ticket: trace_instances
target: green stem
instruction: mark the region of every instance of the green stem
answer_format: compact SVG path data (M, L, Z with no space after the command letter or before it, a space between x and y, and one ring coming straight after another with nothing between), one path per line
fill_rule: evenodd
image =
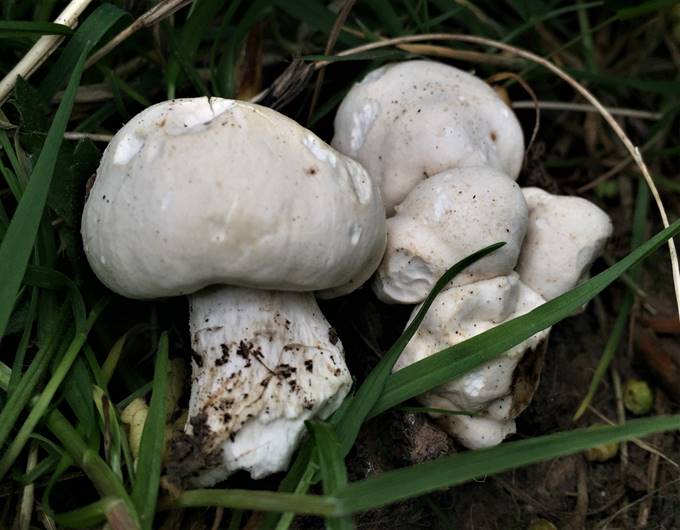
M93 483L101 495L122 500L125 506L128 518L136 523L133 528L141 528L138 516L123 484L99 455L89 448L78 432L58 410L54 409L47 417L45 423L47 427L60 441L75 464L81 468Z
M55 514L53 518L60 527L73 528L85 528L97 526L107 519L118 519L117 515L125 508L124 502L120 499L113 497L105 497L91 504L71 511L59 514ZM131 528L130 525L125 528Z
M227 508L262 511L273 511L286 512L292 510L297 513L327 516L339 515L337 503L335 498L311 495L303 495L265 491L241 490L236 489L228 490L219 490L197 489L183 492L175 499L167 499L159 503L159 510L194 507L211 507L218 506Z

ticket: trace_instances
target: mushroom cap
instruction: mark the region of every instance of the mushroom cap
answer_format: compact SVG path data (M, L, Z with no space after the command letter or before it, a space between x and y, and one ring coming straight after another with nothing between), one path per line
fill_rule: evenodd
M462 416L442 417L441 425L452 435L467 447L474 448L498 444L507 434L514 432L513 418L525 407L526 403L515 403L514 388L517 377L523 376L518 368L523 357L531 350L535 350L549 333L549 328L536 334L505 352L503 355L485 363L461 377L448 382L418 398L430 407L462 411L481 412L479 417L466 418ZM417 332L402 353L394 367L396 371L532 310L545 302L542 297L520 281L516 272L507 275L447 289L437 296ZM414 311L411 318L417 314L418 306ZM520 402L525 396L519 396Z
M466 284L485 279L509 274L515 267L527 226L527 207L519 186L504 174L487 167L467 167L445 171L419 183L396 209L396 215L387 221L388 242L386 251L373 283L373 288L379 298L387 303L418 303L423 301L439 277L450 267L465 257L493 243L505 241L505 245L465 269L453 280L452 285Z
M127 297L144 299L186 294L215 283L266 289L309 291L352 284L357 287L370 276L381 258L385 242L385 216L378 188L360 164L336 151L295 122L269 108L238 101L206 97L166 101L150 107L133 118L116 134L104 153L83 212L82 230L85 252L95 273L109 288Z
M546 300L550 300L571 289L586 278L591 264L602 252L607 240L612 235L613 227L609 216L597 206L588 200L578 197L553 195L541 189L531 187L522 189L529 211L529 220L527 234L522 247L517 267L521 280L543 296Z
M478 78L456 68L438 62L417 60L386 65L370 73L360 82L354 85L341 104L335 119L335 134L332 144L336 149L358 160L379 183L387 212L391 214L393 207L402 201L413 187L424 178L450 168L468 166L490 166L516 179L521 168L524 152L524 143L522 130L513 112L488 85Z

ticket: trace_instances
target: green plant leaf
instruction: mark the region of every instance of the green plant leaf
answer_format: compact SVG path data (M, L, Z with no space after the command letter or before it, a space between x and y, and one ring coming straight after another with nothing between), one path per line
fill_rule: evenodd
M347 485L347 474L340 447L333 428L330 424L316 421L311 421L306 424L314 439L323 483L323 490L326 495L333 495ZM328 517L326 521L326 527L330 530L343 530L353 528L351 518L347 517Z
M222 0L197 0L194 4L193 8L187 20L181 30L176 40L178 48L182 50L184 59L188 61L189 66L193 65L193 60L200 41L204 34L203 29L213 21L223 4ZM168 88L168 97L171 99L175 97L175 91L177 79L180 72L179 57L172 57L168 63L166 70L166 81ZM186 71L186 67L182 66L182 69Z
M119 523L115 526L111 526L111 528L133 528L134 521L129 521L130 526L123 526L119 518L119 514L124 513L125 505L124 501L118 498L107 496L86 506L65 513L54 514L54 519L56 523L62 527L69 528L89 528L100 525L103 522L108 519L110 523Z
M33 247L42 216L52 178L57 156L71 111L85 60L85 54L83 50L77 62L62 101L52 123L46 140L28 184L16 210L6 234L0 245L0 278L4 278L0 285L0 337L2 337L14 305Z
M144 427L140 444L140 452L136 474L136 478L132 491L131 497L137 508L142 522L142 528L151 529L156 508L165 436L166 400L168 373L168 335L164 332L160 338L156 358L152 393L149 408Z
M54 326L51 331L49 339L44 346L39 349L26 371L20 378L0 413L0 447L4 447L10 433L21 413L30 400L47 369L56 351L62 337L66 330L68 311L68 306L64 305L58 312L54 319Z
M90 330L105 307L108 303L108 298L104 298L98 302L92 310L83 329L77 329L66 351L58 363L52 376L31 408L30 412L7 449L0 459L0 480L4 476L27 442L38 422L44 415L52 403L52 400L65 377L70 370L85 341Z
M610 426L599 426L557 433L514 442L505 443L492 448L459 453L405 468L387 472L361 481L350 483L333 495L320 496L247 490L193 490L182 492L177 499L167 500L161 504L161 509L216 506L264 511L287 511L324 516L345 516L422 495L426 493L523 466L575 453L606 443L614 443L680 428L680 415L632 420L624 425Z
M82 54L88 55L91 50L101 39L121 18L125 16L126 12L111 4L105 3L98 7L82 22L50 69L40 85L38 90L44 101L50 101L74 69Z
M59 439L65 449L70 460L81 468L96 487L102 498L111 497L120 499L124 502L115 513L116 517L124 524L119 527L132 530L140 528L139 517L129 496L123 484L96 452L89 448L78 432L57 409L53 409L46 417L45 424L50 431ZM67 459L60 463L54 476L58 476L71 464ZM51 481L46 490L43 497L45 507L49 507L47 496L56 482Z
M66 25L43 21L29 21L7 20L0 20L0 39L31 36L52 35L62 35L66 36L70 35L74 32Z
M546 460L579 452L602 444L622 441L680 428L680 416L660 416L653 418L632 421L620 426L600 426L557 433L515 442L504 443L493 448L459 453L421 464L389 472L361 481L349 484L335 496L340 504L340 514L350 514L418 496L441 488L454 486L475 479Z

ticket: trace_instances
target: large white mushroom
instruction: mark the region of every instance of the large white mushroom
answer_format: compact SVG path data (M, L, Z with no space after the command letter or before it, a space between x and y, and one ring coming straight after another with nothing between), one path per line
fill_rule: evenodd
M445 64L431 61L416 60L386 65L371 72L360 82L354 85L341 104L335 118L335 135L331 143L336 149L358 160L379 183L388 215L392 215L395 206L403 201L411 190L424 178L455 167L484 166L500 171L513 179L517 178L522 165L524 146L522 130L513 112L488 85L475 76Z
M395 366L396 370L526 312L575 285L601 251L611 228L605 213L583 199L553 197L538 190L521 190L515 182L523 161L524 142L521 127L509 107L480 79L447 65L430 61L410 61L379 68L354 85L337 111L333 146L360 161L379 182L388 215L388 247L372 285L379 299L389 303L421 303L439 277L458 260L489 244L504 240L507 245L467 268L436 298L426 320ZM547 329L470 374L418 397L428 407L471 411L475 416L438 416L441 426L464 445L473 448L495 445L514 430L514 419L528 403L538 382L543 354L538 344L547 338Z
M105 285L124 296L141 299L189 295L193 380L186 434L178 443L176 468L194 476L194 484L210 485L239 469L246 469L256 478L285 468L303 432L306 418L326 417L338 407L352 383L344 362L342 345L315 303L314 291L323 289L352 290L368 279L380 261L385 244L385 216L378 188L359 163L335 151L308 130L269 108L220 98L196 98L161 102L137 115L118 132L105 151L83 212L82 231L85 251L93 270Z
M389 303L419 303L423 301L441 275L452 265L481 248L505 240L506 245L467 268L453 280L453 285L468 284L476 281L510 274L515 267L527 227L528 210L519 186L501 172L487 167L464 167L445 171L420 182L396 208L396 214L387 220L388 242L386 252L372 285L379 299Z
M522 248L517 269L522 280L543 296L546 300L550 300L566 292L587 278L590 267L595 259L601 255L605 245L613 230L612 222L607 214L592 202L579 197L554 195L535 187L521 189L529 209L529 217L528 230Z

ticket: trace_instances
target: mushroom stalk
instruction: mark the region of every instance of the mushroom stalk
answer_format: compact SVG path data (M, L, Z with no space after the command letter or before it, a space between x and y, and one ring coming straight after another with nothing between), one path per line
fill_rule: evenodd
M193 481L195 485L209 485L223 479L236 470L245 468L255 479L286 469L293 452L304 433L304 422L313 417L327 418L340 404L351 387L351 377L345 364L342 344L320 310L312 293L261 290L237 287L217 287L202 290L190 296L190 329L193 353L192 370L192 388L185 434L179 442L180 459L181 475L200 473Z

